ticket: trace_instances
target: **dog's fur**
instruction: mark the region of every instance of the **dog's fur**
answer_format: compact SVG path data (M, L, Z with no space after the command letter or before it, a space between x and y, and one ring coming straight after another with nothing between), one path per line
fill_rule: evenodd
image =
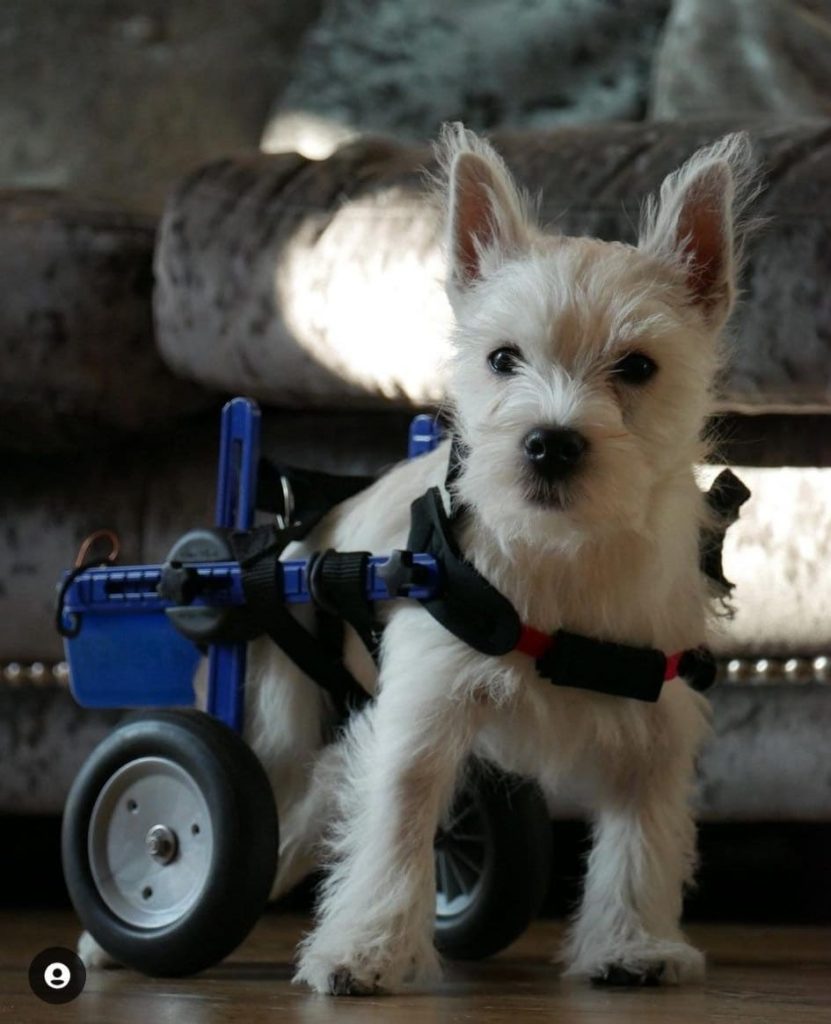
M448 293L457 322L450 392L455 425L467 452L455 489L468 509L458 536L464 553L514 604L524 622L547 632L562 629L671 652L703 642L710 597L698 566L698 538L706 512L693 474L719 357L719 336L734 301L737 248L736 214L750 190L751 156L744 136L731 136L693 156L646 207L638 246L543 233L501 159L488 144L459 126L451 126L438 143L447 213ZM653 704L555 686L541 679L525 654L485 658L451 635L412 601L388 604L379 678L354 634L348 637L348 664L376 697L335 744L323 744L329 713L325 697L266 639L251 647L247 735L273 781L281 822L281 859L274 893L284 892L322 857L328 871L317 910L317 926L301 947L297 978L321 993L362 993L427 983L439 970L431 933L435 899L432 841L471 750L508 770L535 777L548 794L575 778L596 815L584 896L563 956L571 976L680 981L701 977L704 960L679 931L682 890L694 870L695 838L689 803L695 753L708 728L707 702L676 678ZM449 450L446 443L428 456L399 465L369 489L338 507L290 557L329 547L382 552L406 545L411 500L444 480ZM529 476L521 440L538 426L574 428L589 441L587 457L569 481L543 486ZM614 371L619 359L631 352L646 353L659 369L642 385L626 384ZM489 367L488 354L508 344L523 354L514 375L501 377Z

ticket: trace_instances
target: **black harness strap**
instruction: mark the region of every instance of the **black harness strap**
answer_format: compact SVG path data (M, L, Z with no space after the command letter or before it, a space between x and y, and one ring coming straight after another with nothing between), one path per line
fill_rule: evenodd
M438 595L420 602L434 619L455 636L483 654L499 656L524 647L525 630L513 605L464 558L453 535L453 521L446 513L439 488L433 487L411 505L411 527L408 550L432 553L442 567L443 585ZM534 657L538 673L553 684L574 687L650 702L657 702L671 662L676 662L670 675L677 673L699 692L708 689L716 679L716 663L711 653L703 646L669 658L660 650L595 639L560 630L552 634L542 653ZM750 494L732 473L728 479L722 473L707 500L722 513L723 527L719 528L710 551L717 550L719 560L725 530L737 516L738 507ZM450 483L459 473L453 470L451 455Z
M329 693L339 715L344 718L352 708L360 707L369 697L345 666L339 656L335 656L291 614L283 599L282 566L279 556L289 542L298 538L300 527L282 530L270 526L231 535L231 543L242 570L242 583L248 611L257 627L264 633L307 675Z
M331 657L342 659L344 650L345 630L345 624L342 618L315 605L314 610L316 635L328 651Z
M349 623L356 631L373 659L377 661L381 629L375 617L371 603L366 599L366 588L367 568L370 556L370 552L341 552L330 549L315 557L309 575L309 589L315 604L326 614L337 616Z
M443 580L439 595L421 602L430 615L450 632L480 652L491 655L502 655L514 649L519 639L521 628L519 616L510 601L495 588L463 557L453 536L450 522L444 508L440 490L434 486L411 505L411 527L408 543L408 550L433 554L442 568Z
M536 661L537 673L554 684L574 687L651 702L657 701L663 685L666 659L661 651L594 639L560 630L554 635L554 644Z

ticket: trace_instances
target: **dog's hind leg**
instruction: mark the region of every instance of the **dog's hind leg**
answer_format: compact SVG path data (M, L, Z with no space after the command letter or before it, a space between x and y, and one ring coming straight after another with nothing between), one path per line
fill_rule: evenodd
M331 872L323 886L316 929L303 945L296 979L321 992L345 996L399 990L402 986L434 979L439 964L432 942L435 896L433 839L440 816L451 797L460 766L471 745L475 707L453 688L464 669L464 656L420 610L402 609L388 626L377 702L354 719L339 748L344 767L338 783L339 805L330 842Z
M83 931L79 937L77 945L77 954L88 970L115 968L122 966L108 954L103 949L88 931Z

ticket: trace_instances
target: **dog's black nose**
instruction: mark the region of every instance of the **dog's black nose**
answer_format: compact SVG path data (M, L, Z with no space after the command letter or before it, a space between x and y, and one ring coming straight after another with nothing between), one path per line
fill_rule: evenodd
M588 442L584 436L576 430L567 428L535 428L526 435L523 441L523 446L526 457L537 473L548 481L562 480L575 470L582 459L588 447Z

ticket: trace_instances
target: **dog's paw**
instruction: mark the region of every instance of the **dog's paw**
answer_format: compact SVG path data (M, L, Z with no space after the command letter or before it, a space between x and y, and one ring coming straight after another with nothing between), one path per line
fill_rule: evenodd
M655 964L642 967L636 971L619 964L608 964L597 974L592 976L590 980L595 986L624 987L654 987L660 984L666 968L666 963L662 961Z
M703 954L691 946L681 941L654 939L622 946L612 952L607 949L599 952L594 956L584 954L569 966L566 972L569 976L587 979L595 985L613 987L653 987L661 985L676 985L699 981L705 976L705 962Z
M329 976L327 982L327 988L328 994L338 996L363 996L377 994L379 990L379 980L377 976L370 985L356 977L349 968L341 966L335 969Z
M318 993L336 996L361 996L394 993L430 984L440 977L438 958L431 942L413 953L397 948L396 935L357 944L356 948L346 948L341 942L329 943L322 934L314 933L301 949L294 982L305 984Z
M107 969L117 968L121 966L108 954L104 950L89 933L85 931L80 935L77 945L77 954L88 970Z
M294 979L294 983L305 984L314 991L323 994L335 996L364 996L378 994L382 991L393 991L382 987L383 971L374 968L360 957L349 958L345 957L337 958L334 962L314 951L306 951L301 957Z

